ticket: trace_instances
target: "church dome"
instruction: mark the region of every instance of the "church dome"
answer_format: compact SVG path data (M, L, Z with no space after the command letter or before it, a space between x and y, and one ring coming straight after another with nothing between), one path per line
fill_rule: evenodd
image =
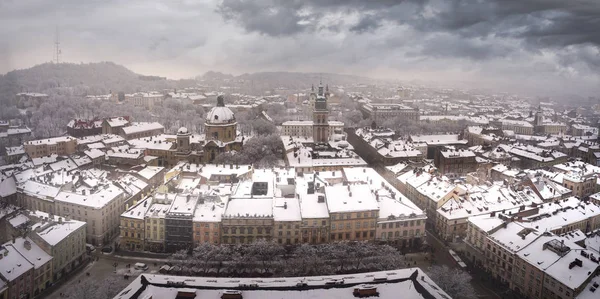
M186 127L182 127L178 130L177 134L186 134L188 133L188 129Z
M225 107L224 102L223 95L217 97L217 106L212 108L207 115L206 120L207 124L226 124L233 123L236 121L234 113L229 108Z

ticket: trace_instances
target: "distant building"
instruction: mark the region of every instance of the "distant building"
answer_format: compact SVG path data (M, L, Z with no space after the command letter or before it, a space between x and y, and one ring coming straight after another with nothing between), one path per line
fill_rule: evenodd
M422 148L427 145L423 143L416 144L401 138L397 138L394 132L390 129L386 129L382 128L374 129L366 127L348 131L348 140L353 146L356 152L367 161L372 164L379 164L387 166L395 165L403 161L418 161L424 158L422 152L417 148Z
M86 136L97 135L102 133L102 125L103 121L98 119L89 120L73 119L67 125L67 134L76 137L81 137Z
M210 110L207 114L205 122L205 135L206 133L204 148L204 161L209 162L213 161L219 154L233 150L240 151L245 138L238 134L237 129L237 121L233 112L229 108L225 107L224 98L222 95L217 97L217 105Z
M50 154L65 155L69 155L75 153L77 149L77 139L68 135L63 137L58 137L29 141L24 143L24 149L30 158L37 158L52 155Z
M30 139L32 131L27 127L22 125L18 126L8 126L8 122L4 122L0 121L0 140L4 141L7 146L18 146L22 145L25 141Z
M102 134L108 134L121 135L121 129L126 126L130 124L129 118L130 120L129 116L124 116L120 117L117 117L104 119L103 123L102 124Z
M165 98L165 95L155 92L145 93L147 92L140 92L132 94L124 94L124 101L138 107L142 107L148 110L152 110L157 104L161 104Z
M419 121L420 117L420 113L418 108L414 108L401 104L372 103L366 103L362 105L361 104L360 109L364 117L372 119L379 125L387 119L398 117L414 121Z
M23 93L17 93L16 95L17 103L17 107L20 108L25 108L34 107L38 108L41 104L49 98L48 94L29 92L25 92Z
M465 149L446 148L437 151L434 158L434 162L440 173L445 174L450 174L464 175L468 173L473 172L477 170L477 164L476 155L472 151Z

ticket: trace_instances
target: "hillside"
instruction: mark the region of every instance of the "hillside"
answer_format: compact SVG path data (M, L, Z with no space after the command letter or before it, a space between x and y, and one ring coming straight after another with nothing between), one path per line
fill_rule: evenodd
M0 103L9 105L17 92L36 92L52 94L86 95L91 94L106 94L111 91L115 92L122 91L128 93L143 90L153 90L179 87L180 81L167 80L161 77L140 75L120 65L110 62L101 62L97 63L81 64L63 63L59 64L47 63L35 66L28 69L16 70L0 76Z

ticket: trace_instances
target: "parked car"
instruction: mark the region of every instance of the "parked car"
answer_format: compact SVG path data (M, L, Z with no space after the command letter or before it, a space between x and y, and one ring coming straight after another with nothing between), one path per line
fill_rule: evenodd
M144 263L136 263L134 266L135 269L140 270L148 270L149 266Z
M89 244L86 244L86 250L90 253L95 251L96 249L93 245Z
M105 246L100 250L104 253L111 253L113 249L112 246Z

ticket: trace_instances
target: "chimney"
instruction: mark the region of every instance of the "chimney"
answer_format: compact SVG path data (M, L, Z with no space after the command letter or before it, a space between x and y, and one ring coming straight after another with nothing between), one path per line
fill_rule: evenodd
M31 245L30 241L26 240L25 240L24 244L24 248L27 250L31 250Z
M325 201L325 197L323 195L319 195L318 198L318 203L324 203Z
M61 224L63 223L63 218L61 217L58 218L58 223Z
M287 209L287 202L284 202L284 204L283 208L286 209Z

